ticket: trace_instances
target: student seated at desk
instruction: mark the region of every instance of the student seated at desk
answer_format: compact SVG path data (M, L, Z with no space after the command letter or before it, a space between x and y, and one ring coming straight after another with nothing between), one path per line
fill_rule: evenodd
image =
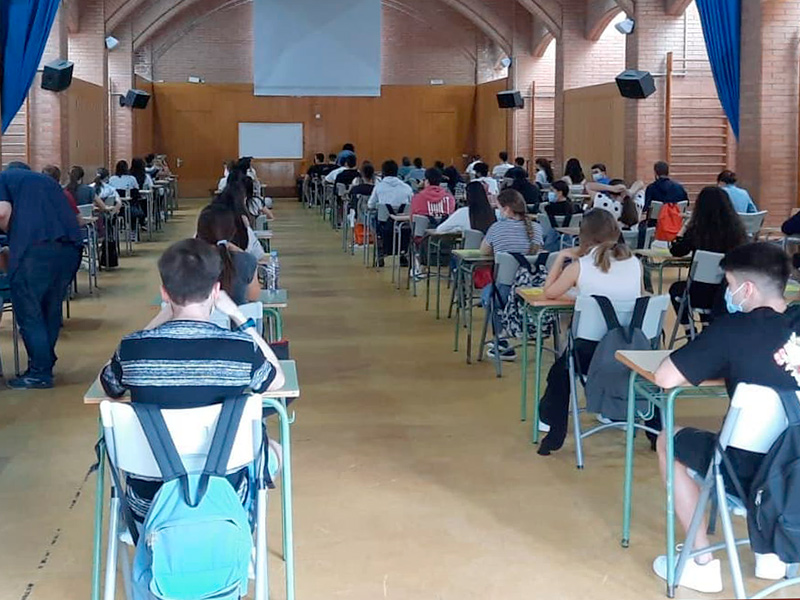
M410 215L411 213L412 223L414 215L424 215L437 221L452 214L455 209L455 200L448 190L441 187L443 176L440 170L434 168L430 168L425 171L425 178L422 189L412 198Z
M483 183L486 188L487 193L490 197L490 203L492 197L496 197L499 193L499 185L496 179L489 177L489 168L486 163L480 162L474 166L475 180Z
M236 232L236 215L231 209L219 204L212 204L205 207L199 215L197 225L197 238L217 248L220 254L223 266L220 280L222 289L226 292L237 305L256 301L260 298L261 289L257 275L257 261L253 255L244 251L229 240L234 239Z
M375 168L371 163L365 161L362 165L360 175L353 183L353 185L350 190L351 201L354 202L357 196L363 196L370 197L374 189L376 181L375 174Z
M547 233L544 240L544 249L550 252L558 252L561 245L561 234L555 229L558 227L569 227L571 222L572 215L584 212L583 211L580 204L573 202L569 195L570 190L569 185L565 182L560 180L553 183L549 192L547 192L549 202L544 207L544 211L550 224L550 228ZM556 220L555 217L564 217L560 225Z
M230 240L238 247L253 255L258 262L266 257L266 253L251 227L248 212L246 206L246 193L244 185L244 176L238 171L234 171L229 178L228 184L223 192L215 197L212 204L220 204L229 208L237 215L235 236Z
M397 177L398 165L394 160L388 160L383 163L382 168L383 179L376 184L368 202L369 210L376 209L381 204L386 205L390 214L401 214L406 206L410 204L413 194L411 187ZM378 263L380 267L384 265L384 256L392 254L393 240L392 220L382 222L378 222L378 230L383 243L379 250L379 256Z
M620 230L616 220L607 210L593 209L585 213L580 226L580 246L559 252L545 282L544 293L547 299L558 299L574 289L579 296L601 295L613 301L634 301L640 296L642 276L641 263L632 254L630 249L620 238ZM565 439L568 425L570 390L568 364L568 357L565 352L555 362L548 373L546 389L540 403L541 430L548 431L538 450L539 455L547 455L561 448ZM575 349L581 372L586 373L598 343L577 339ZM573 262L565 266L568 259Z
M724 379L730 396L739 383L757 384L777 389L798 389L798 383L777 360L780 351L790 343L790 338L797 325L786 313L787 307L784 294L789 274L788 258L779 247L766 243L755 243L741 246L729 252L721 263L727 283L726 302L729 315L716 319L697 338L671 354L655 371L655 383L665 389L698 384L707 380ZM690 470L704 477L714 453L716 433L687 427L676 429L674 440L675 463L674 476L675 511L684 529L688 530L700 493L700 487L690 474ZM687 562L679 585L701 592L714 593L722 591L721 563L708 553ZM729 448L726 452L745 493L749 494L752 481L765 455ZM785 575L785 568L767 569L764 561L775 561L756 557L756 577L780 579ZM666 469L666 440L663 434L658 439L657 447L662 475ZM705 521L699 527L694 546L699 549L709 546ZM666 556L659 556L652 566L659 577L666 578ZM728 493L737 493L726 471L724 476Z
M551 163L546 157L538 157L535 162L536 167L535 182L541 189L547 189L555 180Z
M500 208L500 219L489 227L480 249L483 255L491 256L499 252L516 253L524 255L532 255L539 251L543 242L542 229L539 223L528 220L526 206L521 194L511 189L506 189L499 194L498 201ZM500 360L513 361L516 357L515 349L509 347L507 339L499 339ZM482 289L481 302L484 307L488 306L495 292L495 286L491 283ZM508 299L511 285L497 285L497 292L500 302L504 305ZM499 338L502 334L498 311L494 310L492 324L493 330ZM495 346L491 342L486 354L491 358L495 357Z
M670 246L670 251L673 256L679 257L688 256L698 250L714 252L723 254L746 243L748 238L741 220L735 212L725 192L719 187L706 187L698 195L691 218ZM691 307L702 309L714 309L717 299L721 297L721 286L699 282L692 285L690 293ZM686 289L686 281L676 281L670 287L669 292L674 309L677 313L681 299ZM688 328L690 315L685 309L680 322ZM710 315L702 315L703 322L710 322Z
M496 219L495 211L491 208L484 186L479 182L470 182L466 187L467 206L459 208L454 212L441 224L435 229L438 234L458 232L462 232L468 229L478 230L485 234Z
M737 181L736 174L729 170L724 170L717 176L717 185L726 192L733 207L736 212L742 214L759 212L749 193L744 189L736 185Z
M165 305L157 316L143 330L125 336L101 375L101 385L109 397L120 398L129 390L132 402L156 404L161 408L191 408L216 404L249 391L260 393L281 388L284 383L284 374L273 352L220 286L223 265L219 251L198 238L176 242L164 252L158 263L162 283L161 292ZM137 520L142 520L162 482L128 478L129 503ZM210 315L215 306L240 326L236 332L210 323ZM247 478L246 469L228 476L243 501L247 496ZM270 463L276 463L278 446L271 444Z

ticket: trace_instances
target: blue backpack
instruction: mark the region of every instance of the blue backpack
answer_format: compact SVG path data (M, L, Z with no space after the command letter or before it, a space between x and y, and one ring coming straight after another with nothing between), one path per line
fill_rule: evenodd
M132 404L163 476L164 483L153 499L136 546L133 569L134 600L237 600L247 594L249 565L253 540L247 513L231 483L224 476L246 400L242 397L223 403L204 469L201 474L188 474L176 449L158 406L143 404Z

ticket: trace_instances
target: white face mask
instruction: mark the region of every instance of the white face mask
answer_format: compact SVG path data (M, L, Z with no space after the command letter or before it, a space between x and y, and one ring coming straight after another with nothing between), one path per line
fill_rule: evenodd
M605 177L604 176L602 172L593 172L592 175L593 181L597 182Z

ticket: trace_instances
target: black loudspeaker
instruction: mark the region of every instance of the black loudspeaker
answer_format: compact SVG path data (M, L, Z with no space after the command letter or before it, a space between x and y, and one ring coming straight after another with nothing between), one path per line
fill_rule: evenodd
M518 108L524 108L524 99L519 91L510 90L497 93L497 99L499 108L507 109Z
M42 89L57 92L67 89L71 85L74 64L67 60L63 60L59 59L51 62L44 66L41 84Z
M145 109L150 99L150 94L141 90L134 89L130 89L125 96L120 98L120 105L124 107L126 106L135 109Z
M653 77L649 71L627 70L616 77L616 82L622 96L626 98L641 99L647 98L654 93L656 89Z

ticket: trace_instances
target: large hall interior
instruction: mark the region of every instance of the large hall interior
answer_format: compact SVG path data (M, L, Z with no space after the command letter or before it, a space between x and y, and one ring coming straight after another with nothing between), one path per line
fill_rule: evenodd
M800 594L800 490L796 436L800 434L800 0L0 0L0 600L379 600L790 598Z

